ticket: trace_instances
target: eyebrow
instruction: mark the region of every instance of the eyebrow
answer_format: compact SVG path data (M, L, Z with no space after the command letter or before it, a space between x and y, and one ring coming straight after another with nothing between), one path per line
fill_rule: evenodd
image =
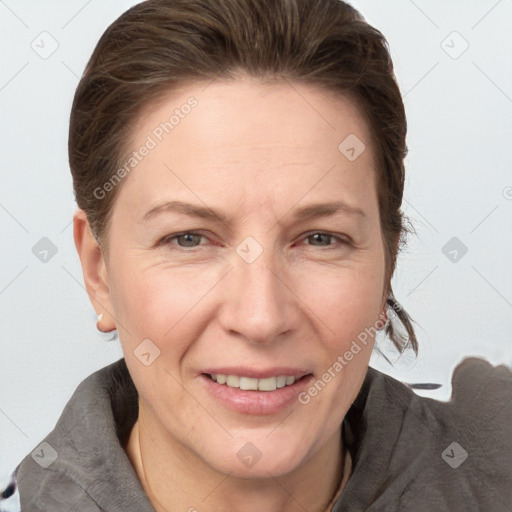
M229 217L219 211L206 207L180 201L168 201L151 209L144 215L142 220L146 222L165 212L172 213L178 213L215 222L221 222L227 225L231 223ZM293 214L294 221L302 221L322 217L326 217L341 213L351 216L357 216L363 218L367 217L366 213L360 208L353 206L341 201L333 202L312 204L296 209ZM287 213L283 217L289 214Z

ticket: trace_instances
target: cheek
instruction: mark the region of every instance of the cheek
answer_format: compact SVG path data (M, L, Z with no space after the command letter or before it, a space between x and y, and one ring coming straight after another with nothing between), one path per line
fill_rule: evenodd
M366 329L375 326L379 317L383 300L382 295L383 270L372 266L352 268L341 268L323 277L317 275L317 280L310 277L304 281L300 292L301 296L306 298L305 303L310 311L321 320L321 324L325 327L324 344L328 345L329 352L336 350L341 350Z
M322 287L309 288L308 302L321 319L323 333L318 352L321 361L317 377L318 381L307 390L304 399L314 407L318 413L319 429L335 429L357 394L366 374L374 344L374 340L382 304L382 271L378 265L350 269L346 268L338 270L336 278L322 281Z
M211 272L200 272L191 268L169 269L155 268L123 263L117 266L112 281L111 292L112 304L116 318L122 326L127 326L128 331L122 339L132 349L144 339L149 338L163 351L165 340L172 339L172 352L178 356L189 344L195 333L201 330L200 320L195 313L201 306L201 301L219 279Z
M203 329L202 320L197 314L200 310L199 301L212 286L213 278L186 270L151 268L119 265L111 287L113 307L119 325L126 326L127 332L120 332L122 348L127 365L139 392L151 403L179 404L182 408L187 406L181 394L181 386L177 383L184 378L180 364ZM149 352L151 359L158 354L147 367L139 358L143 352ZM147 340L151 340L158 350L153 347Z

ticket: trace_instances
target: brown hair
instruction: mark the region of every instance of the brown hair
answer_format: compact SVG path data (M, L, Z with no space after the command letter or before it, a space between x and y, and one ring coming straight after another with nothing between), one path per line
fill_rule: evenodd
M385 255L388 311L397 316L406 332L391 317L385 332L401 353L409 343L417 355L418 345L410 317L394 298L391 283L398 252L407 232L401 208L404 185L404 159L407 153L405 137L407 128L404 106L395 77L387 42L381 32L369 25L358 11L340 0L147 0L129 9L108 27L93 52L75 93L70 119L69 158L77 204L86 214L93 233L106 255L108 251L107 234L114 201L121 184L106 191L103 187L119 169L127 154L134 123L145 108L166 96L178 85L193 81L236 78L240 72L264 81L271 81L280 78L305 83L348 96L356 101L368 124L377 161L378 200ZM97 189L104 190L99 198Z

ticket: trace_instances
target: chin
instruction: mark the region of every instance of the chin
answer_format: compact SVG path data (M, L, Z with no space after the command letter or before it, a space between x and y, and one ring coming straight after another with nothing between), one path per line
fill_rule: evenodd
M220 448L217 458L213 452L205 461L208 465L221 473L242 479L267 479L271 477L277 477L293 472L306 458L307 454L305 450L304 441L300 439L293 443L289 438L285 442L281 439L270 441L262 436L257 441L235 440L224 449Z

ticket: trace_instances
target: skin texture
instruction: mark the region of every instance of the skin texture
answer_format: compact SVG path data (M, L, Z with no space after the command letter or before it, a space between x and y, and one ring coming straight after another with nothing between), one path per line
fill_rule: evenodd
M242 366L260 369L278 366L305 368L317 379L339 358L364 329L376 325L384 309L385 268L377 198L375 164L368 129L356 106L345 97L324 92L312 86L282 81L267 85L242 76L234 81L190 84L172 92L164 101L146 110L134 129L133 148L139 148L158 125L192 96L199 102L122 181L110 224L108 261L89 232L86 216L80 209L74 216L75 243L82 263L86 287L97 313L102 313L101 330L118 329L126 362L140 395L139 419L125 448L156 510L183 511L195 507L198 511L287 512L302 510L323 511L337 492L343 465L340 426L366 375L373 339L306 405L296 402L275 414L251 415L229 410L206 391L201 373L207 367ZM143 216L155 206L174 199L223 211L231 225L166 211L143 223ZM341 213L295 222L293 211L308 204L341 201L363 210L364 216ZM349 161L337 148L349 134L355 134L367 147L355 161ZM133 353L145 338L159 348L161 354L147 367ZM253 237L264 251L249 264L235 250L248 237ZM249 442L258 448L262 458L250 468L242 463L236 453ZM186 230L200 231L201 237L169 239Z

